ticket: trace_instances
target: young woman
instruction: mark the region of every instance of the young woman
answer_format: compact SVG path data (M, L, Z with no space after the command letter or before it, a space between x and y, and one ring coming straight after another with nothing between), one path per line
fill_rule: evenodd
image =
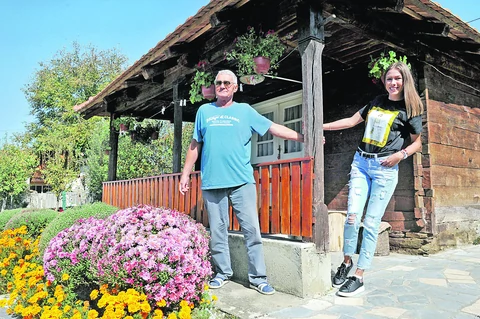
M324 130L340 130L353 127L365 120L365 128L364 135L352 162L350 176L347 217L344 227L344 261L338 268L333 280L333 287L340 288L337 294L341 296L353 296L364 291L363 272L370 267L376 247L379 225L398 181L398 163L421 149L421 138L423 105L419 96L415 89L412 75L407 65L400 61L389 66L382 78L386 90L388 95L378 96L351 117L324 124ZM368 198L368 204L363 224L363 237L357 266L354 276L348 277L348 273L353 267L352 257L356 249L360 222ZM403 148L405 140L410 134L411 144Z

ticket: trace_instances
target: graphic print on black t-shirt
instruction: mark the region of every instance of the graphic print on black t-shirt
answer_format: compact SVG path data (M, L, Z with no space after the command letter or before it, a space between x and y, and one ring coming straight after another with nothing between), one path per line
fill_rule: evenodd
M366 152L375 153L381 153L391 151L399 151L402 147L410 134L420 134L422 130L422 116L416 116L408 119L404 100L398 101L389 100L387 95L378 96L359 111L361 116L365 121L365 129L363 137L359 147Z
M400 111L390 111L377 107L372 107L368 113L367 118L368 118L364 135L362 142L374 145L380 147L384 147L388 140L392 125L395 119L398 115Z

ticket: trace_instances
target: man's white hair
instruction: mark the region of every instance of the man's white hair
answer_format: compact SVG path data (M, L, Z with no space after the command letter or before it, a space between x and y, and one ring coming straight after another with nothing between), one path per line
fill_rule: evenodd
M215 82L220 74L225 74L231 76L234 84L237 84L237 78L236 76L232 71L228 70L220 70L217 74L215 80Z

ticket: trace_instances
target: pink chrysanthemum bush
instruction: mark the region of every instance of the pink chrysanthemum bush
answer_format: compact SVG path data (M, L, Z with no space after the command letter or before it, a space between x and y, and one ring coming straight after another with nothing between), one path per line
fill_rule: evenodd
M205 283L211 274L211 266L209 260L208 236L204 227L183 213L165 208L155 208L148 206L141 206L122 210L111 216L106 221L106 226L99 239L92 244L91 255L92 261L97 267L96 271L101 284L117 285L120 289L132 288L145 293L149 299L157 301L165 301L167 307L176 305L183 300L194 302L200 301Z
M94 270L96 265L92 263L92 253L91 249L92 243L98 241L101 236L102 232L105 232L105 221L91 217L87 219L81 219L70 227L62 231L50 241L44 253L43 257L44 269L47 280L54 282L60 282L65 273L72 279L71 283L79 293L83 287L95 286L98 281L97 274Z

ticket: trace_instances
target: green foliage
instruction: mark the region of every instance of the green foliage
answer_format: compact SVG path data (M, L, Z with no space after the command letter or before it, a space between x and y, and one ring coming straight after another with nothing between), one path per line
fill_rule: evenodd
M57 199L59 198L62 191L67 191L73 181L78 177L78 170L73 160L69 160L68 153L60 154L56 153L53 157L49 158L46 162L45 167L42 172L45 176L45 181L51 188L52 192L56 195Z
M480 237L478 237L473 241L473 245L479 245L480 243Z
M59 213L51 209L28 209L20 212L12 216L12 217L6 224L4 229L14 229L22 227L20 226L26 226L27 228L29 238L36 239L41 234L43 230Z
M257 34L254 29L251 26L244 35L239 36L236 40L234 49L231 51L226 53L227 60L237 60L237 70L239 76L250 75L254 74L255 63L254 63L253 58L260 56L262 56L270 59L271 66L269 70L275 70L278 66L278 62L285 49L285 45L280 40L273 30L270 30L265 34L261 32Z
M108 144L109 138L109 120L104 119L95 124L86 152L86 164L87 168L86 175L86 184L90 198L94 201L98 201L101 200L102 194L102 182L106 181L108 176L108 157L104 152Z
M95 124L99 119L84 120L80 115L73 110L74 106L86 101L90 97L95 95L118 76L124 68L127 58L114 50L101 51L91 46L82 48L78 43L74 43L71 51L61 50L50 61L40 63L40 69L35 72L32 82L24 87L24 93L31 107L31 113L36 121L28 126L30 142L37 153L46 159L46 166L43 174L57 196L62 192L78 174L85 161L84 155Z
M92 217L99 219L104 219L118 211L118 208L113 206L108 205L101 202L96 202L91 204L87 204L67 209L50 222L41 235L39 243L39 248L40 256L42 256L51 239L52 239L63 230L73 225L77 220Z
M387 56L383 51L378 58L374 59L371 56L371 61L368 65L369 69L369 76L375 79L380 79L389 66L394 63L399 61L407 64L410 69L411 67L410 63L407 63L407 57L405 56L397 58L397 54L393 51L389 51Z
M150 139L148 143L140 143L136 140L132 140L131 134L120 134L119 139L117 169L117 179L119 180L143 177L171 173L173 168L173 125L167 121L145 120L143 122L134 124L139 127L150 127L155 126L158 131L159 138L155 140ZM104 151L108 144L109 134L109 123L107 119L97 123L92 133L92 137L89 143L89 147L86 152L87 157L86 162L87 166L86 177L86 182L90 197L94 200L101 200L102 190L102 182L107 181L108 171L108 156ZM182 155L183 160L192 137L193 129L193 123L184 123L182 137ZM133 127L131 131L137 131L137 128Z
M19 209L15 209L5 210L0 212L0 231L4 230L5 228L5 226L12 217L17 214L23 211L25 209L21 208L17 208Z
M19 196L24 194L28 187L27 180L29 178L33 175L37 161L36 156L27 148L7 143L0 148L0 198L18 198Z
M213 74L211 70L207 70L208 63L205 61L200 61L197 65L197 70L193 79L189 93L190 95L190 102L192 103L199 102L203 100L203 95L202 97L201 90L202 86L208 87L212 85L215 79Z

